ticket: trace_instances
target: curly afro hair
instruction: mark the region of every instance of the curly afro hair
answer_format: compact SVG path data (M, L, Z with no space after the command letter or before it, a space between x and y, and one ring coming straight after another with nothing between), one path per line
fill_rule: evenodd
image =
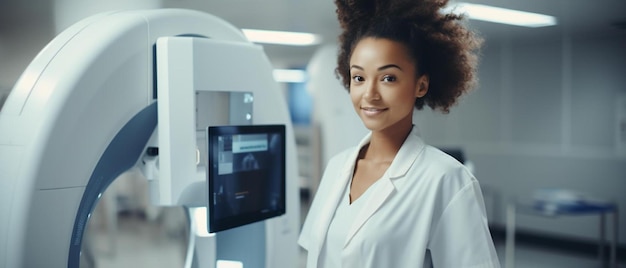
M335 0L337 16L343 30L339 37L338 65L335 71L345 88L349 90L351 80L349 66L350 57L357 43L364 38L383 38L402 43L409 49L410 55L416 63L417 76L429 75L429 90L424 97L416 98L415 107L420 110L426 105L435 110L439 109L444 113L448 113L450 108L462 94L470 90L477 84L476 71L478 60L477 54L483 40L462 24L463 16L454 14L444 14L441 9L447 4L448 0Z

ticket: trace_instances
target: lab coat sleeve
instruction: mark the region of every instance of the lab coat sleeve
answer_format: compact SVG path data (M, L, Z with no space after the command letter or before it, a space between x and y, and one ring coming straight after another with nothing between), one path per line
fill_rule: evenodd
M314 239L313 234L314 230L314 226L319 223L319 217L320 211L319 207L323 204L319 204L325 199L322 197L326 191L325 182L327 175L329 169L327 168L320 182L321 183L311 205L308 213L306 217L299 236L298 240L298 244L306 250L310 251Z
M301 232L298 239L298 244L303 248L308 251L311 249L312 238L312 234L313 230L312 231L313 225L312 220L305 220L305 221L302 227ZM307 216L307 218L311 216L310 212Z
M308 251L310 248L310 235L311 231L310 224L307 224L306 221L302 228L301 232L299 236L298 243L301 247Z
M460 189L452 198L444 210L439 220L431 237L429 244L433 266L439 268L499 268L500 266L487 223L487 219L481 192L478 182L474 178Z
M311 244L313 243L312 239L312 235L313 231L314 221L317 217L316 214L317 214L315 210L311 209L310 209L308 214L306 217L299 236L298 240L298 244L303 248L308 251L311 249ZM313 208L313 206L310 207Z
M321 213L325 213L321 209L326 201L327 197L326 193L330 191L329 187L332 186L331 180L335 179L345 161L346 152L337 155L332 158L331 159L326 167L316 194L311 205L307 216L301 230L298 241L299 245L308 251L310 251L313 244L319 241L320 237L314 237L314 229L317 224L320 224Z

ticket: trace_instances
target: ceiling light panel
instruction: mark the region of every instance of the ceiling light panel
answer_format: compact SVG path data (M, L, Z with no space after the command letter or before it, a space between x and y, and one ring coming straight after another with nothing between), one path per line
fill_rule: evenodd
M248 29L242 29L243 33L247 37L249 41L256 43L275 44L285 45L300 46L306 46L319 44L321 42L321 38L319 35L308 33L295 32L275 31L262 30Z
M456 3L458 4L453 4L443 10L447 13L451 13L460 14L464 13L471 19L491 22L505 24L535 28L538 27L543 27L556 25L557 21L556 17L542 14L515 10L484 5L465 3Z

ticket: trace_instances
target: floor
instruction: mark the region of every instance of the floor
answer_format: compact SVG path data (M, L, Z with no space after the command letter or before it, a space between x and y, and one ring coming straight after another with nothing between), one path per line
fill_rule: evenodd
M187 237L185 233L169 227L159 220L149 220L141 214L126 214L118 216L118 224L116 228L98 228L89 226L83 241L83 248L81 256L81 268L106 268L143 267L185 267Z
M186 247L184 246L186 242L184 232L169 225L164 225L162 220L148 220L141 215L130 214L118 217L119 224L115 230L105 228L93 227L86 236L89 241L90 248L83 253L84 258L81 262L81 267L95 267L102 268L113 267L117 268L130 267L184 267ZM590 256L577 256L571 253L552 249L539 248L521 244L516 247L516 268L593 268L600 267L598 260ZM503 241L496 241L496 249L501 261L504 262L504 246ZM304 267L305 255L302 251L300 267ZM304 216L307 210L307 203L301 208ZM626 268L626 263L622 263L619 267ZM109 236L112 232L115 236Z

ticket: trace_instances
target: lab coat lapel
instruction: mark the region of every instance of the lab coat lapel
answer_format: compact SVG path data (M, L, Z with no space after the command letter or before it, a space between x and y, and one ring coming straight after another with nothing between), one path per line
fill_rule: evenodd
M401 187L403 184L402 180L396 180L405 177L409 169L414 163L424 147L423 143L419 137L416 127L414 127L398 152L391 165L380 180L376 192L372 193L363 208L358 214L350 228L344 246L347 246L354 236L374 213L381 207L394 191L397 187Z
M371 195L369 199L366 200L366 202L361 210L357 215L349 230L344 246L347 246L350 241L359 230L362 226L378 209L387 199L394 191L394 186L388 178L382 177L378 183L382 183L382 185L379 185L377 191Z
M319 223L316 227L316 237L321 238L316 246L318 253L322 249L328 229L338 205L343 196L346 187L351 179L357 157L360 150L364 145L368 143L370 139L369 133L359 144L346 160L345 164L333 183L333 185L329 190L326 195L328 202L326 202L321 210Z

